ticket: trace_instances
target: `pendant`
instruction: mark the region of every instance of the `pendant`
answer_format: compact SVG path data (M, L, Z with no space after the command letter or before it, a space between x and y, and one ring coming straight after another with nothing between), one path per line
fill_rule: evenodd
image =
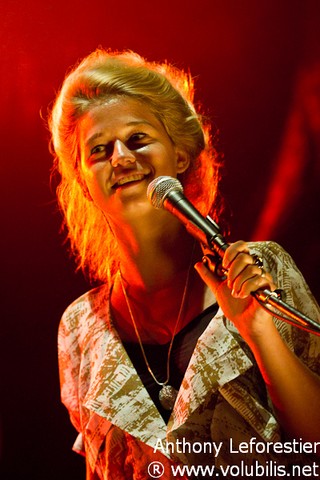
M165 410L169 410L169 411L173 409L178 392L175 388L169 385L164 385L161 389L159 393L159 399L161 404Z

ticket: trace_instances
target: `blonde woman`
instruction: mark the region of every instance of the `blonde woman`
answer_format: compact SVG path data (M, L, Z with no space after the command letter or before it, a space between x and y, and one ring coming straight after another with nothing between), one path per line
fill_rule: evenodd
M219 163L213 147L209 127L194 107L192 78L169 64L150 63L130 51L121 53L98 50L87 57L67 75L49 118L56 169L62 179L57 191L71 246L80 267L100 285L85 294L68 307L62 319L59 332L59 353L62 399L79 434L73 448L86 456L87 479L122 479L173 478L210 478L220 473L227 477L257 475L262 467L266 476L279 477L305 465L312 468L320 438L320 383L319 379L320 345L318 337L272 318L249 294L260 288L284 288L289 303L298 307L315 320L319 319L319 308L292 259L276 244L269 242L250 244L240 241L227 247L222 263L228 274L224 281L219 280L201 261L202 250L178 219L165 210L153 208L146 195L149 182L160 176L179 178L186 195L202 213L220 219L218 187Z

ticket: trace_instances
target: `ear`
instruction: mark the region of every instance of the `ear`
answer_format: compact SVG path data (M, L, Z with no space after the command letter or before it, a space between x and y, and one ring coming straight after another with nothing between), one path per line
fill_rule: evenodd
M188 154L184 151L181 150L177 150L177 173L179 173L180 174L185 172L188 168L190 164L190 158Z

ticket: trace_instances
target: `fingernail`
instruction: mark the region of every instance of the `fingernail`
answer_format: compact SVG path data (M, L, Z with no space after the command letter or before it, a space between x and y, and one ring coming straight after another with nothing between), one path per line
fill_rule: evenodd
M237 292L233 289L232 288L231 294L234 298L238 298L239 297L239 293Z
M208 267L209 265L209 260L207 256L205 254L202 258L202 263L206 266Z

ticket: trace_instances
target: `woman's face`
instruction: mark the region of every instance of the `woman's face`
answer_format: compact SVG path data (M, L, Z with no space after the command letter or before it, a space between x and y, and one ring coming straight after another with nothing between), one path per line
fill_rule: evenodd
M78 125L78 130L81 161L81 173L93 200L107 215L116 216L123 212L139 208L153 208L147 199L146 192L150 181L159 176L164 175L175 177L187 169L189 162L186 154L177 150L160 122L145 104L134 99L122 97L112 99L101 105L96 106L83 116Z

